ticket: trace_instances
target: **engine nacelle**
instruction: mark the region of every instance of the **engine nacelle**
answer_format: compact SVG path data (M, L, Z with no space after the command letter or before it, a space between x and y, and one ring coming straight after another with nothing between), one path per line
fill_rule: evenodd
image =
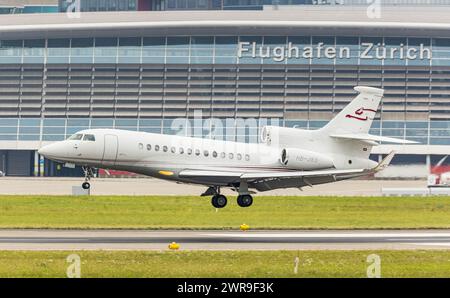
M267 145L276 147L281 146L290 146L293 140L297 140L301 137L302 131L298 129L281 127L273 126L264 126L261 131L261 142Z
M272 126L265 126L261 131L261 142L269 146L273 147L296 148L300 144L309 144L308 140L317 138L316 133L318 131L311 130L307 130L295 128L282 127Z
M295 148L286 148L282 150L280 160L283 165L290 169L303 170L317 170L335 167L331 158L322 154L306 150L299 149Z

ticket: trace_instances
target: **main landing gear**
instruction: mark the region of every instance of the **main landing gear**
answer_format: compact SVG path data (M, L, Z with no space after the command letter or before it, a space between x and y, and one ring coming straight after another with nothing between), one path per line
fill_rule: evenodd
M89 167L82 167L83 173L84 171L85 178L84 182L82 184L82 188L88 190L86 189L90 189L90 184L89 182L92 177L94 177L94 175L93 168Z
M226 206L227 204L227 199L224 195L220 194L220 187L218 186L211 186L200 196L211 196L212 194L211 204L212 202L213 207L218 208L222 208Z
M249 192L248 185L246 181L245 180L240 182L238 190L239 194L237 198L237 202L240 207L248 207L252 205L253 201L253 199Z
M203 196L207 196L212 195L211 204L212 202L213 207L218 208L224 208L227 204L227 199L225 195L220 194L220 187L210 187L206 192L201 195ZM247 207L251 206L253 202L253 197L249 194L239 194L237 198L237 202L240 207Z
M251 195L250 194L246 194L244 195L239 195L237 198L237 202L240 207L248 207L252 205L253 201L253 199Z
M227 204L227 198L223 195L219 194L215 194L212 198L211 203L212 201L212 205L216 208L222 208L226 206Z

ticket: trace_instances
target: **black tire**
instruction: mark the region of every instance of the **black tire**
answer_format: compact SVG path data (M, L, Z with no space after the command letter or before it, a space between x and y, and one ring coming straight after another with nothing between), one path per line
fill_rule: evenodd
M252 205L253 201L253 199L251 195L239 195L237 199L237 202L240 207L248 207Z
M82 184L82 188L86 190L89 189L90 189L90 183L89 182L85 182Z
M211 201L213 206L216 208L222 208L226 206L227 204L227 198L223 195L218 194L213 196Z

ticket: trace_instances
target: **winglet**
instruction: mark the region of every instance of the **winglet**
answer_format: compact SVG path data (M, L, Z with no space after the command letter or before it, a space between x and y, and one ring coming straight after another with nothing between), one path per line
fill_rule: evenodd
M383 158L383 159L377 166L373 168L373 171L376 172L383 170L388 167L392 160L395 154L395 151L391 151L387 156Z

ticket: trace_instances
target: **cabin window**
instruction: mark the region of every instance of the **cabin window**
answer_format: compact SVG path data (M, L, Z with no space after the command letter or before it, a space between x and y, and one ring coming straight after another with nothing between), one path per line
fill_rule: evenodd
M216 151L213 151L212 155L215 159L218 155Z
M225 158L226 157L226 153L225 152L221 152L221 158Z
M85 134L83 140L84 141L95 141L95 136L91 134Z
M171 147L171 151L172 153L176 153L176 148L175 147Z
M246 154L245 156L245 160L248 161L250 160L250 158L249 154Z
M146 146L148 151L152 150L151 149L151 144L147 144L147 146Z
M200 155L200 150L198 149L195 150L195 155L198 156Z
M143 147L143 143L139 143L138 146L140 150L142 150L144 146Z
M75 134L71 136L67 139L70 140L81 140L83 136L83 134Z
M179 153L182 154L184 153L184 150L181 146L179 149Z
M155 151L159 151L160 150L160 146L159 145L155 145Z
M206 149L204 152L204 156L207 157L209 156L209 153Z
M242 159L242 154L238 153L237 155L237 159L240 160Z
M163 151L166 152L168 151L168 146L163 146Z
M229 159L233 159L234 158L234 154L233 153L229 153L228 157L229 155Z
M192 154L192 149L190 148L187 149L187 154L190 155Z

